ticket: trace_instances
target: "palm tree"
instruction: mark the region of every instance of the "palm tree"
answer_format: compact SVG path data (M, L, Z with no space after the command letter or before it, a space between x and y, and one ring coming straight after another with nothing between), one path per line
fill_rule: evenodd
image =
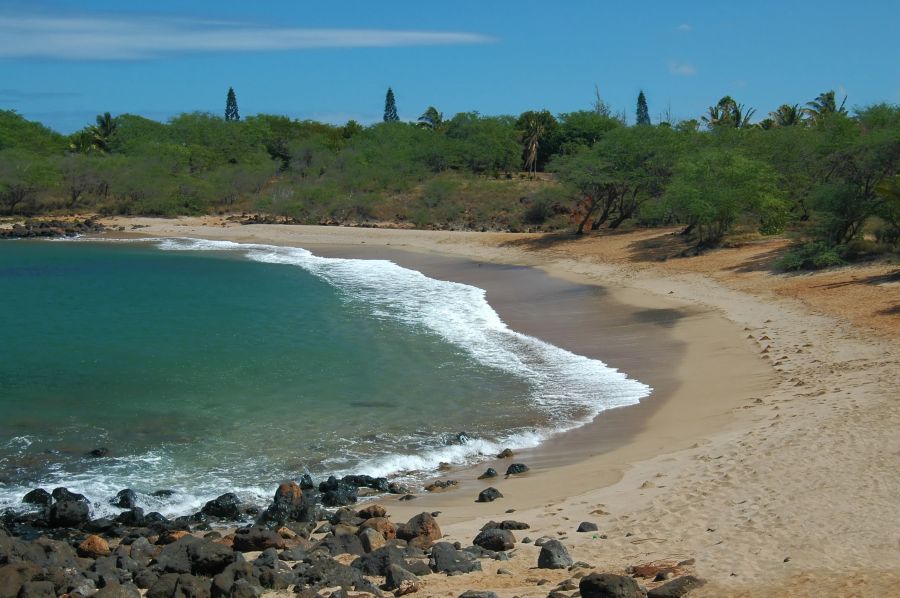
M836 95L834 89L820 94L814 100L806 104L807 107L803 109L803 113L808 116L814 124L819 124L825 119L834 114L840 114L845 115L848 111L844 108L847 99L846 94L839 107L836 103Z
M418 126L440 132L443 130L444 126L443 114L437 110L434 106L429 106L427 110L418 118Z
M788 105L790 104L782 104L776 111L770 112L770 116L773 121L775 126L779 127L783 127L800 125L804 123L804 110L800 109L798 104Z
M91 126L89 129L94 138L94 144L98 150L105 153L109 151L109 145L112 137L117 127L117 119L113 118L109 112L96 116L96 125Z
M710 106L706 115L700 118L711 128L719 127L740 128L746 128L749 124L750 119L756 111L752 108L748 109L742 104L738 104L734 99L729 96L725 96L714 106Z
M92 153L98 150L94 133L92 132L93 127L89 127L71 135L69 146L70 151L86 154Z
M548 111L540 112L529 111L520 116L520 124L523 130L523 140L525 152L525 170L536 174L539 144L547 132L549 127L548 117L552 118Z

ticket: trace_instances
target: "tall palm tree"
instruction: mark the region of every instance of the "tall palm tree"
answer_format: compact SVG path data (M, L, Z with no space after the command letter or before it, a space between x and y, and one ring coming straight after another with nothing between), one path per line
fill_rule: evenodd
M98 150L105 153L109 151L109 144L118 124L117 119L113 118L109 112L96 116L96 125L91 126L89 129L94 138L94 144Z
M781 127L794 126L803 124L804 120L804 112L797 103L792 105L786 104L782 104L776 111L770 112L770 116L774 122L774 126Z
M434 106L429 106L425 112L418 118L418 126L440 132L444 129L444 123L443 114L437 110Z
M523 113L525 157L525 170L536 174L539 145L547 130L547 124L545 119L541 118L541 114L536 112Z
M845 96L839 107L836 102L836 95L834 89L821 93L812 101L806 104L807 107L803 109L803 113L807 115L814 124L819 124L825 119L834 114L847 114L845 107L847 97Z
M700 118L711 128L719 127L740 128L745 128L749 126L751 118L756 110L752 108L746 109L745 105L737 103L731 96L725 96L714 106L710 106L706 115Z

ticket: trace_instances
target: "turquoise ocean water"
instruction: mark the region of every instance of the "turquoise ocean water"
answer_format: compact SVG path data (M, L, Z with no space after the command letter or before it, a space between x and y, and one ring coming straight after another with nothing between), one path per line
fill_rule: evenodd
M125 486L137 490L144 507L169 515L184 514L224 491L235 491L246 500L265 502L277 482L309 472L315 476L350 473L422 478L443 462L467 463L506 447L536 446L546 436L587 422L604 409L636 403L649 389L600 363L509 330L475 287L433 279L386 261L321 258L301 249L183 239L134 242L8 242L0 244L0 507L16 506L29 488L65 486L88 495L98 512L117 512L105 501ZM105 458L89 458L85 453L100 446L110 449ZM159 500L149 494L158 489L176 490L174 497ZM460 444L455 436L464 430L471 439Z

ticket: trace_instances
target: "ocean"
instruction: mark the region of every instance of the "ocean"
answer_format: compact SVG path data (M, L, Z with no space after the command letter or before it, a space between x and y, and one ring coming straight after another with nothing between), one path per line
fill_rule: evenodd
M304 249L189 239L152 239L137 241L13 241L0 243L0 508L21 508L21 497L31 489L64 486L90 497L96 515L118 513L108 502L121 488L135 489L141 507L171 516L192 512L217 495L233 490L245 501L266 504L276 484L309 472L315 478L356 473L396 478L412 485L435 473L441 464L468 465L503 450L538 446L546 438L587 423L604 410L636 403L651 389L604 364L509 329L486 300L483 289L434 279L387 261L319 257ZM171 497L152 496L156 490L173 490ZM109 450L103 457L89 455L98 447Z

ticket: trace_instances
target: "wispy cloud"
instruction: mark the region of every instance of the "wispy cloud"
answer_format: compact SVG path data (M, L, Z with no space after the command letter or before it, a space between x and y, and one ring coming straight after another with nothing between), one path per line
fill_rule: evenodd
M68 98L76 97L82 94L74 92L60 91L31 91L8 88L0 89L0 102L13 102Z
M209 20L139 15L135 16L88 15L54 16L5 12L0 8L0 58L43 58L67 60L139 60L168 55L192 53L285 51L321 48L364 48L491 43L493 38L478 33L371 29L320 29L281 27Z
M697 74L697 67L691 64L675 61L669 61L669 70L670 74L678 76L693 76Z
M676 30L680 32L686 32L684 33L690 32L694 29L693 28L690 24L684 23L677 25Z

